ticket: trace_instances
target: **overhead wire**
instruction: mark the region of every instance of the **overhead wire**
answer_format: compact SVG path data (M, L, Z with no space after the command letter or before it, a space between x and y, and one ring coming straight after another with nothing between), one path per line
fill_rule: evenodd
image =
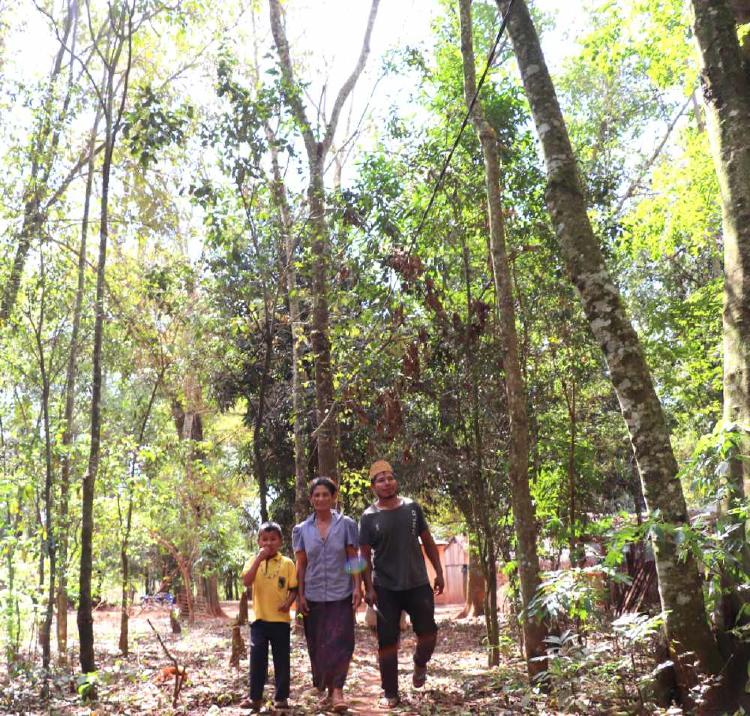
M515 0L510 0L491 50L475 91L447 157L444 162L437 180L433 188L428 204L423 213L416 230L412 236L407 254L411 254L423 229L449 167L451 161L471 116L474 107L490 69L495 59L496 53L507 26L509 17ZM317 433L321 426L327 423L336 412L336 406L341 401L338 397L332 403L323 419L313 433L313 437ZM395 331L393 327L383 338L380 345L381 349L392 340ZM346 382L350 382L362 367L361 361L354 369ZM365 336L367 337L380 328L372 323ZM389 297L392 293L394 287L392 281L387 292Z
M471 116L475 104L478 98L490 68L493 64L498 47L506 28L514 0L510 0L508 7L504 15L498 32L473 96L451 148L444 162L440 173L432 191L429 202L422 215L421 219L413 236L409 253L413 250L415 244L423 229L428 216L432 208L453 156Z

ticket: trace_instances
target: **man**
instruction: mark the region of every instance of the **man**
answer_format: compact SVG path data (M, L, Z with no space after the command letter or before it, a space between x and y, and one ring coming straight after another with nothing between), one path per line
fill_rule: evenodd
M427 664L436 645L437 627L434 618L434 594L442 594L444 587L444 579L438 551L421 508L415 501L398 496L398 485L389 462L378 460L370 468L371 487L377 499L362 515L360 523L360 550L365 563L364 581L367 603L376 608L381 682L388 708L396 707L400 700L398 688L398 650L400 614L402 610L408 613L417 636L412 683L418 689L426 682ZM420 538L436 574L432 589L430 585L422 552L419 542Z

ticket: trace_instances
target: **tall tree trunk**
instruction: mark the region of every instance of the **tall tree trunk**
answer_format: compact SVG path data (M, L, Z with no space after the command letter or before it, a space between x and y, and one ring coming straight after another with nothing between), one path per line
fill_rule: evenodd
M20 620L20 615L15 587L16 550L22 536L20 524L23 514L21 510L11 510L11 500L7 498L4 519L4 527L7 535L15 538L8 542L4 554L7 578L2 599L0 603L2 610L2 620L4 631L4 654L9 674L13 676L19 652ZM4 426L0 415L0 462L2 466L2 476L5 481L10 481L10 471L7 461L7 452ZM17 498L20 505L22 496L22 489L17 487Z
M176 397L172 403L172 411L179 438L188 444L186 460L186 481L189 485L195 481L195 463L205 459L203 448L198 446L202 443L204 436L202 418L202 394L201 387L194 374L189 372L183 379L183 388L185 408ZM194 620L194 606L192 594L193 572L194 559L197 552L196 539L189 540L187 549L182 553L172 544L160 538L160 542L165 545L178 563L185 584L190 622ZM224 616L219 604L218 595L218 583L215 575L196 576L197 592L203 594L207 601L209 612L212 616ZM202 518L201 511L203 506L198 500L192 501L188 490L189 519L196 525Z
M193 624L195 617L195 602L193 594L193 585L192 564L195 557L190 555L186 556L171 542L156 531L152 531L151 535L154 540L165 548L170 553L177 564L184 585L188 615L188 620L189 624Z
M262 523L268 521L268 485L265 460L262 451L262 440L265 424L266 392L271 365L273 348L273 329L269 322L273 321L266 303L265 320L263 327L264 339L264 361L258 393L258 402L255 414L253 434L253 448L254 470L258 485L260 500L260 510Z
M461 614L467 616L479 617L484 615L484 599L486 591L486 584L481 566L478 562L476 548L470 543L468 553L468 560L466 582L466 599L464 609Z
M487 587L483 594L482 612L484 616L487 641L488 667L496 667L499 663L499 626L496 595L497 585L495 537L495 526L493 522L494 507L489 495L488 482L484 467L485 462L484 439L481 420L480 378L476 357L476 345L471 329L471 321L467 319L464 343L466 374L470 388L470 430L465 446L472 482L470 506L484 583ZM463 232L457 232L461 242L467 316L471 316L473 308L471 262L471 253ZM489 593L494 590L495 598Z
M203 403L201 386L191 368L188 368L186 373L182 378L182 396L173 396L171 408L178 439L184 447L185 473L185 483L193 487L184 491L184 503L181 507L183 521L195 528L204 516L201 491L195 489L195 471L196 463L202 462L205 456L201 445L204 437L202 417ZM188 531L188 536L181 548L189 565L188 572L192 574L193 564L190 557L196 552L197 538L194 529ZM193 293L191 297L194 303L197 295Z
M55 545L53 497L54 479L52 463L52 445L49 410L50 394L50 382L43 338L46 303L46 274L44 252L40 258L40 278L41 288L38 323L33 326L38 357L42 389L41 401L44 444L45 475L44 490L44 526L45 536L42 560L46 554L49 565L49 582L45 613L40 632L44 675L42 696L46 700L49 695L49 677L51 632L54 610L56 567L56 549Z
M511 500L517 544L517 559L523 608L527 610L539 585L539 565L536 542L537 534L535 514L529 487L529 442L526 394L519 356L514 303L502 212L501 175L497 136L495 131L484 116L478 97L471 111L473 124L480 140L485 168L486 188L490 230L490 250L496 292L500 337L504 350L502 357L510 427L509 452L509 474L511 486ZM476 85L471 10L471 0L460 0L461 39L466 103L469 108L476 92ZM534 675L544 669L546 627L542 621L533 618L527 613L523 621L525 652L529 674ZM493 588L488 580L488 592Z
M701 75L706 108L706 123L720 188L723 213L724 275L723 328L723 416L726 427L735 431L739 448L729 461L727 510L742 506L750 484L750 330L750 62L744 62L732 10L724 0L693 0L694 16L694 32L700 49ZM732 555L746 572L750 572L750 558L743 520L738 520L734 541L729 545ZM729 583L722 611L723 629L734 627L741 604L734 584Z
M92 571L93 511L95 483L99 466L101 431L102 354L104 320L104 279L108 238L108 205L109 183L113 150L111 113L106 117L107 131L107 143L102 171L102 187L99 244L99 255L97 266L91 413L91 440L88 467L83 482L82 499L81 546L79 587L79 604L77 614L80 648L79 660L83 673L96 671L94 651L94 643L91 586Z
M88 468L83 480L82 492L81 544L79 587L79 604L77 614L80 647L79 660L82 672L87 673L96 671L94 643L91 583L93 555L92 551L94 520L93 512L95 485L100 458L102 378L102 352L105 311L104 300L106 256L109 230L108 215L109 186L114 148L126 101L132 56L133 9L123 5L116 20L117 24L116 39L107 66L107 77L102 109L106 126L104 157L102 169L102 185L96 291L92 379L90 446ZM116 91L115 76L122 52L127 44L127 64L123 74L119 107L115 108Z
M319 474L338 480L337 421L335 413L329 333L328 280L330 257L330 239L325 214L325 191L323 173L325 156L309 161L310 181L308 189L308 201L311 232L311 251L313 259L312 276L312 294L313 300L311 330L311 345L314 358L317 426L315 431Z
M200 577L199 582L199 588L202 592L206 603L208 614L213 617L227 617L221 606L218 591L218 574L211 574L206 576Z
M89 142L89 155L81 231L81 239L78 257L76 294L74 304L70 344L66 373L64 417L64 424L61 442L62 448L60 482L58 581L57 602L57 634L58 656L62 662L67 658L67 633L68 605L67 582L69 528L68 516L73 437L75 433L73 423L75 406L80 325L81 321L87 262L87 243L90 207L94 174L96 136L101 115L97 110Z
M120 547L121 575L121 609L120 632L118 646L121 653L126 656L129 652L129 591L130 568L128 548L132 527L132 520L134 505L134 489L133 482L138 461L138 454L142 448L148 423L158 390L167 367L163 367L160 371L152 389L141 423L135 446L131 454L130 463L128 493L128 503L124 527L124 532ZM122 517L120 513L120 504L118 495L118 515L122 528Z
M128 585L130 576L128 546L128 540L130 529L132 522L133 500L131 495L129 500L126 521L126 535L121 544L120 549L121 575L121 607L120 630L118 644L118 649L122 655L127 656L129 652L129 624L128 601Z
M577 564L577 540L575 523L576 519L576 451L577 429L576 394L576 381L572 378L569 384L563 380L563 391L568 412L569 428L568 463L567 467L568 511L568 533L570 566L574 567L574 556Z
M292 418L295 459L295 497L294 510L296 522L300 522L305 518L308 509L307 478L304 425L305 404L301 378L302 370L301 362L304 337L304 326L302 322L297 275L295 263L296 245L292 232L293 223L286 190L281 171L275 139L270 127L266 124L266 132L271 153L273 180L272 185L272 193L278 214L283 239L285 263L284 272L291 333L292 401Z
M696 562L691 556L679 557L673 529L688 525L688 514L666 423L638 338L626 314L619 292L611 278L588 217L575 159L556 95L527 6L522 0L515 0L509 21L508 28L546 161L548 182L546 201L570 278L577 288L593 334L602 348L634 449L648 509L671 528L658 531L654 544L661 602L666 615L666 626L681 685L683 699L689 700L688 688L693 678L692 670L685 667L685 654L692 652L702 672L719 675L722 660L706 617L702 585ZM511 0L496 0L500 11L506 13Z
M325 215L326 199L324 176L325 162L335 134L341 112L364 68L370 48L369 44L380 0L372 0L366 29L358 60L352 72L340 89L321 141L316 137L302 101L303 92L294 76L288 42L283 24L280 0L269 0L271 28L278 53L283 80L282 88L284 99L296 120L304 142L308 163L308 215L311 231L311 250L314 261L312 272L313 311L311 333L311 341L315 364L316 406L317 426L314 434L316 439L319 474L338 480L338 435L333 385L329 335L328 284L330 237Z
M97 267L91 413L91 440L88 467L83 482L82 499L81 546L79 587L79 604L77 614L80 648L79 660L83 673L96 671L94 647L91 583L92 573L93 511L95 483L99 466L101 431L102 354L104 320L104 279L108 238L108 205L109 183L113 152L111 111L106 118L107 130L107 143L102 171L102 187L99 244L99 255Z

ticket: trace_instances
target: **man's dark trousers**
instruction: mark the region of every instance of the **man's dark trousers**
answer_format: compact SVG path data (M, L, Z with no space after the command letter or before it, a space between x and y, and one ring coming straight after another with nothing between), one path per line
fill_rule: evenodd
M379 664L381 676L381 684L386 698L398 697L398 646L400 635L400 617L403 610L409 614L414 631L417 636L417 644L414 656L414 663L421 667L426 666L435 648L437 637L437 626L434 619L434 600L433 591L428 584L408 590L391 590L376 586L377 602L377 630L379 649Z

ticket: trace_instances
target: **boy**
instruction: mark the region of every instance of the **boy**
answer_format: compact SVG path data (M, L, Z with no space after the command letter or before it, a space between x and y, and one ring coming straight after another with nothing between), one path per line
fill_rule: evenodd
M243 570L243 581L246 587L253 585L253 605L255 619L250 628L250 699L241 703L240 707L260 711L263 701L263 692L267 675L269 642L272 650L275 676L275 709L287 709L290 683L290 608L296 597L297 586L296 569L293 561L279 553L283 540L280 526L274 522L266 522L260 526L258 540L260 550L254 560L248 562Z
M394 708L399 704L398 677L398 659L399 625L401 612L406 611L409 615L417 638L412 679L413 686L420 689L426 682L427 666L436 644L437 628L434 618L434 594L442 594L444 587L444 579L438 551L420 506L413 500L399 496L397 483L390 464L383 460L377 460L370 468L371 486L377 500L362 515L360 523L360 550L365 563L364 580L367 604L378 606L377 628L381 682L387 708ZM436 574L434 585L430 586L420 544L420 539Z

